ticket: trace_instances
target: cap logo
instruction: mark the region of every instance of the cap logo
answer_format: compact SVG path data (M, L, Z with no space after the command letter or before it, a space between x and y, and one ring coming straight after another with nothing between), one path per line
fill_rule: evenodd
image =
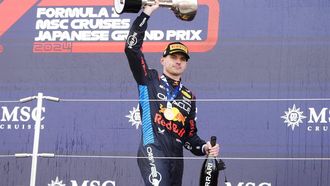
M174 44L170 45L170 51L173 50L178 50L176 49L182 50L186 53L188 53L188 51L187 47L181 44Z

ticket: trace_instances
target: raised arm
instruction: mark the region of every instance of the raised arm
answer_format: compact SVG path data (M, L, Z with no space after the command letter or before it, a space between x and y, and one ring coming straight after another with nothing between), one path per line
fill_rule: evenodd
M146 29L147 29L147 23L149 18L153 11L157 9L159 7L159 3L158 0L156 0L156 4L151 6L148 6L144 7L143 12L136 18L131 27L125 46L125 53L128 59L129 65L135 79L138 84L145 84L145 80L148 76L148 67L145 61L145 60L144 56L141 50Z

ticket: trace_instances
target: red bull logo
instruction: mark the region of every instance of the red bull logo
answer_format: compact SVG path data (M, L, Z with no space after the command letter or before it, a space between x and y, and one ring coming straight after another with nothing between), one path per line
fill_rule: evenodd
M183 127L185 124L186 117L180 112L178 108L174 107L170 108L163 108L165 107L161 104L160 103L160 108L159 112L164 114L164 115L167 120L177 122L175 121L182 123Z
M156 113L155 116L154 121L155 123L164 127L169 131L173 132L179 136L179 137L183 137L184 133L185 135L185 130L184 128L180 128L177 124L171 121L166 122L162 115L158 113Z

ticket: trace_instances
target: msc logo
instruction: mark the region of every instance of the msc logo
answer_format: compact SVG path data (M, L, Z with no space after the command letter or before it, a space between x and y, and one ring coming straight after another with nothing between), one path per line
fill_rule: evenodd
M288 111L284 111L285 115L281 116L282 120L283 118L285 124L286 122L288 127L291 127L292 131L297 127L298 127L305 122L303 122L306 118L307 120L307 131L311 132L312 131L318 132L321 131L328 131L329 126L325 124L330 123L330 109L325 107L321 109L320 110L313 107L309 107L308 109L309 113L305 116L303 111L298 107L297 108L295 104L291 107L293 108L288 108Z
M299 127L300 123L303 123L302 119L304 119L307 117L303 116L303 111L300 111L300 108L296 108L296 107L294 104L292 108L288 108L288 111L285 111L285 115L281 116L281 119L282 117L285 121L283 122L288 124L288 127L291 127L293 131L296 126Z
M52 179L50 184L47 185L50 186L64 186L66 185L62 183L63 181L62 180L60 181L58 177L56 177L55 181L53 180Z
M129 115L124 116L128 118L129 118L129 123L130 121L131 125L136 127L136 129L140 128L138 127L142 125L140 114L139 103L136 108L134 106L132 111L129 111Z
M108 180L103 182L102 182L98 180L84 180L82 184L79 185L76 180L71 180L71 186L113 186L117 185L115 183L115 181Z
M20 121L24 122L28 121L32 118L35 122L36 120L36 116L37 108L30 109L32 108L30 107L25 106L23 107L19 107L17 106L12 109L7 108L9 107L3 106L1 107L2 111L2 116L0 121L3 122L9 121L16 122ZM45 108L43 107L42 109L42 113L44 113L45 112ZM44 117L41 117L41 121L44 120Z
M240 182L236 185L239 186L271 186L271 183L264 182L259 184L254 182L246 182L248 183L242 182ZM230 182L225 182L226 186L233 186L235 185Z
M0 130L5 130L3 129L12 130L12 129L16 130L20 129L23 130L27 129L28 130L33 129L34 123L27 123L32 120L36 121L37 117L36 119L37 108L33 108L25 106L23 107L16 106L12 108L6 106L2 106L1 108L0 115ZM43 106L42 111L43 114L45 112L45 108ZM41 116L41 121L45 119L45 117ZM44 129L44 125L41 124L41 129Z
M83 183L79 184L78 183L76 180L71 180L71 186L115 186L115 181L107 180L103 182L102 182L98 180L84 180ZM62 180L60 180L57 176L55 180L51 180L51 183L47 185L50 186L66 186L66 184L64 184ZM68 184L67 186L69 186Z

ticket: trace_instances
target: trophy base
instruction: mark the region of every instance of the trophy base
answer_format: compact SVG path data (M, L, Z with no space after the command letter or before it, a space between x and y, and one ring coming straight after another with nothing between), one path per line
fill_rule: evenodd
M114 5L116 13L120 14L125 13L138 13L141 9L142 5L142 1L140 0L114 0Z

